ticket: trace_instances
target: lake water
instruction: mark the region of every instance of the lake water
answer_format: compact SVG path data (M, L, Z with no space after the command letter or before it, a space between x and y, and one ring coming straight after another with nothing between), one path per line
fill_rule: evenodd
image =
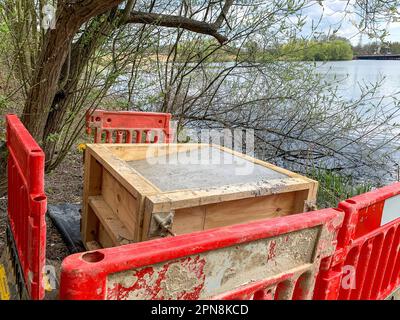
M357 99L361 95L360 84L368 84L372 85L383 79L383 85L377 90L377 97L396 95L400 98L400 60L354 60L350 61L338 61L322 63L318 64L318 72L325 75L324 77L328 80L334 80L335 77L342 80L342 82L339 86L339 91L344 98L351 100Z
M396 105L393 97L400 99L400 60L354 60L352 61L339 61L323 63L318 64L317 72L323 75L323 78L328 81L341 80L338 85L338 91L341 97L349 101L357 100L362 93L360 86L372 86L378 82L382 81L375 94L373 99L366 102L363 107L366 109L379 100L383 101L382 118L390 114L396 114L390 122L393 124L389 133L393 136L393 140L385 147L385 151L392 155L394 160L397 164L394 170L399 172L400 157L400 153L397 149L399 148L400 126L400 113L399 104ZM379 135L373 139L379 144ZM393 179L393 176L387 180ZM375 142L371 141L372 145Z

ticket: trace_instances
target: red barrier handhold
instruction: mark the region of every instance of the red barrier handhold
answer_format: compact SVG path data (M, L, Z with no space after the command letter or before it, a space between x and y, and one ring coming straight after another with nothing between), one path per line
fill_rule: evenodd
M32 299L43 299L44 295L44 286L42 285L43 273L45 265L46 235L46 226L45 217L47 201L44 191L44 165L45 155L39 146L20 121L16 115L7 115L7 147L9 151L8 164L8 217L15 244L28 292Z
M103 142L108 143L158 143L156 142L171 143L173 140L173 133L170 126L171 114L163 113L124 111L115 111L117 112L98 110L86 113L86 130L88 134L92 134L92 129L94 129L94 142L99 143Z

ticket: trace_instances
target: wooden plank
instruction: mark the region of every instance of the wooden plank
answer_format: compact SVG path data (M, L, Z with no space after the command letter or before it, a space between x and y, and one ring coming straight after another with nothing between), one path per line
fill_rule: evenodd
M308 190L299 191L295 193L295 197L293 202L294 204L294 210L296 213L300 213L305 211L305 208L309 193L311 193L310 192L309 188Z
M134 241L134 237L133 236L119 218L114 214L112 210L104 200L102 196L94 196L89 198L89 204L95 213L104 228L111 239L114 245L118 245L130 243Z
M294 208L296 193L292 192L253 198L249 198L213 204L206 206L206 216L204 229L208 229L242 223L263 219L277 217L295 213Z
M176 234L181 234L199 231L204 230L204 226L206 213L205 206L199 206L201 207L188 208L176 210L174 214L174 221L172 229L172 232Z
M310 182L297 178L290 178L288 179L278 179L267 181L238 185L227 186L220 188L214 188L195 190L190 190L162 193L154 195L149 195L146 200L150 202L149 204L154 212L165 212L188 207L194 207L202 205L221 202L241 199L246 198L253 198L267 195L297 191L302 190L307 190L310 186Z
M175 210L174 221L172 231L176 234L182 234L231 225L269 218L273 218L303 212L304 203L310 190L299 190L301 191L276 194L259 197L247 198L237 200L222 202L196 207ZM144 236L143 240L148 239Z
M316 181L312 180L309 190L309 191L307 199L308 202L312 202L316 203L318 190L319 185L318 181Z
M127 189L123 187L121 183L114 178L107 170L103 170L103 178L102 182L103 186L102 191L102 195L104 200L113 212L127 228L132 236L133 238L136 231L139 217L139 205L138 201Z
M142 160L147 159L153 157L160 157L164 155L185 152L189 150L206 147L208 145L200 144L174 144L136 144L132 145L122 144L113 144L107 148L115 155L115 156L124 161L131 161Z
M128 191L136 197L139 195L160 193L160 190L144 177L127 164L122 160L118 158L110 151L110 147L106 145L100 144L88 144L87 149L91 150L92 155L121 183Z
M96 234L98 227L98 220L93 212L89 210L88 199L89 196L93 196L101 194L102 174L102 166L96 160L92 155L91 150L85 150L85 157L84 172L85 176L84 180L83 197L83 205L81 227L81 235L83 243L87 243L88 242L96 239Z
M109 248L114 247L116 246L111 238L103 226L100 223L98 230L98 242L101 246L103 248Z

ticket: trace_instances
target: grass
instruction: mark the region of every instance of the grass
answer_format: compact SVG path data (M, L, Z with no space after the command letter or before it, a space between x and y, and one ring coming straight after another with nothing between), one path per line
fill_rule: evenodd
M335 172L330 170L313 168L307 172L307 176L319 182L319 187L317 201L318 208L322 208L337 207L339 202L357 195L370 191L373 187L372 183L364 182L365 183L356 182L352 177Z

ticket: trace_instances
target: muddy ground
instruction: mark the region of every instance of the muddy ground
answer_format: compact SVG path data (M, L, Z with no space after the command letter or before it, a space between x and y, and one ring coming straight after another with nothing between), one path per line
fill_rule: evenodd
M83 180L83 154L77 151L74 151L69 153L67 157L61 165L57 167L54 171L46 175L45 180L45 189L49 204L66 203L81 203ZM69 253L59 233L47 216L46 220L47 224L47 259L54 261L62 261ZM5 246L6 219L7 201L7 197L0 198L0 257Z

